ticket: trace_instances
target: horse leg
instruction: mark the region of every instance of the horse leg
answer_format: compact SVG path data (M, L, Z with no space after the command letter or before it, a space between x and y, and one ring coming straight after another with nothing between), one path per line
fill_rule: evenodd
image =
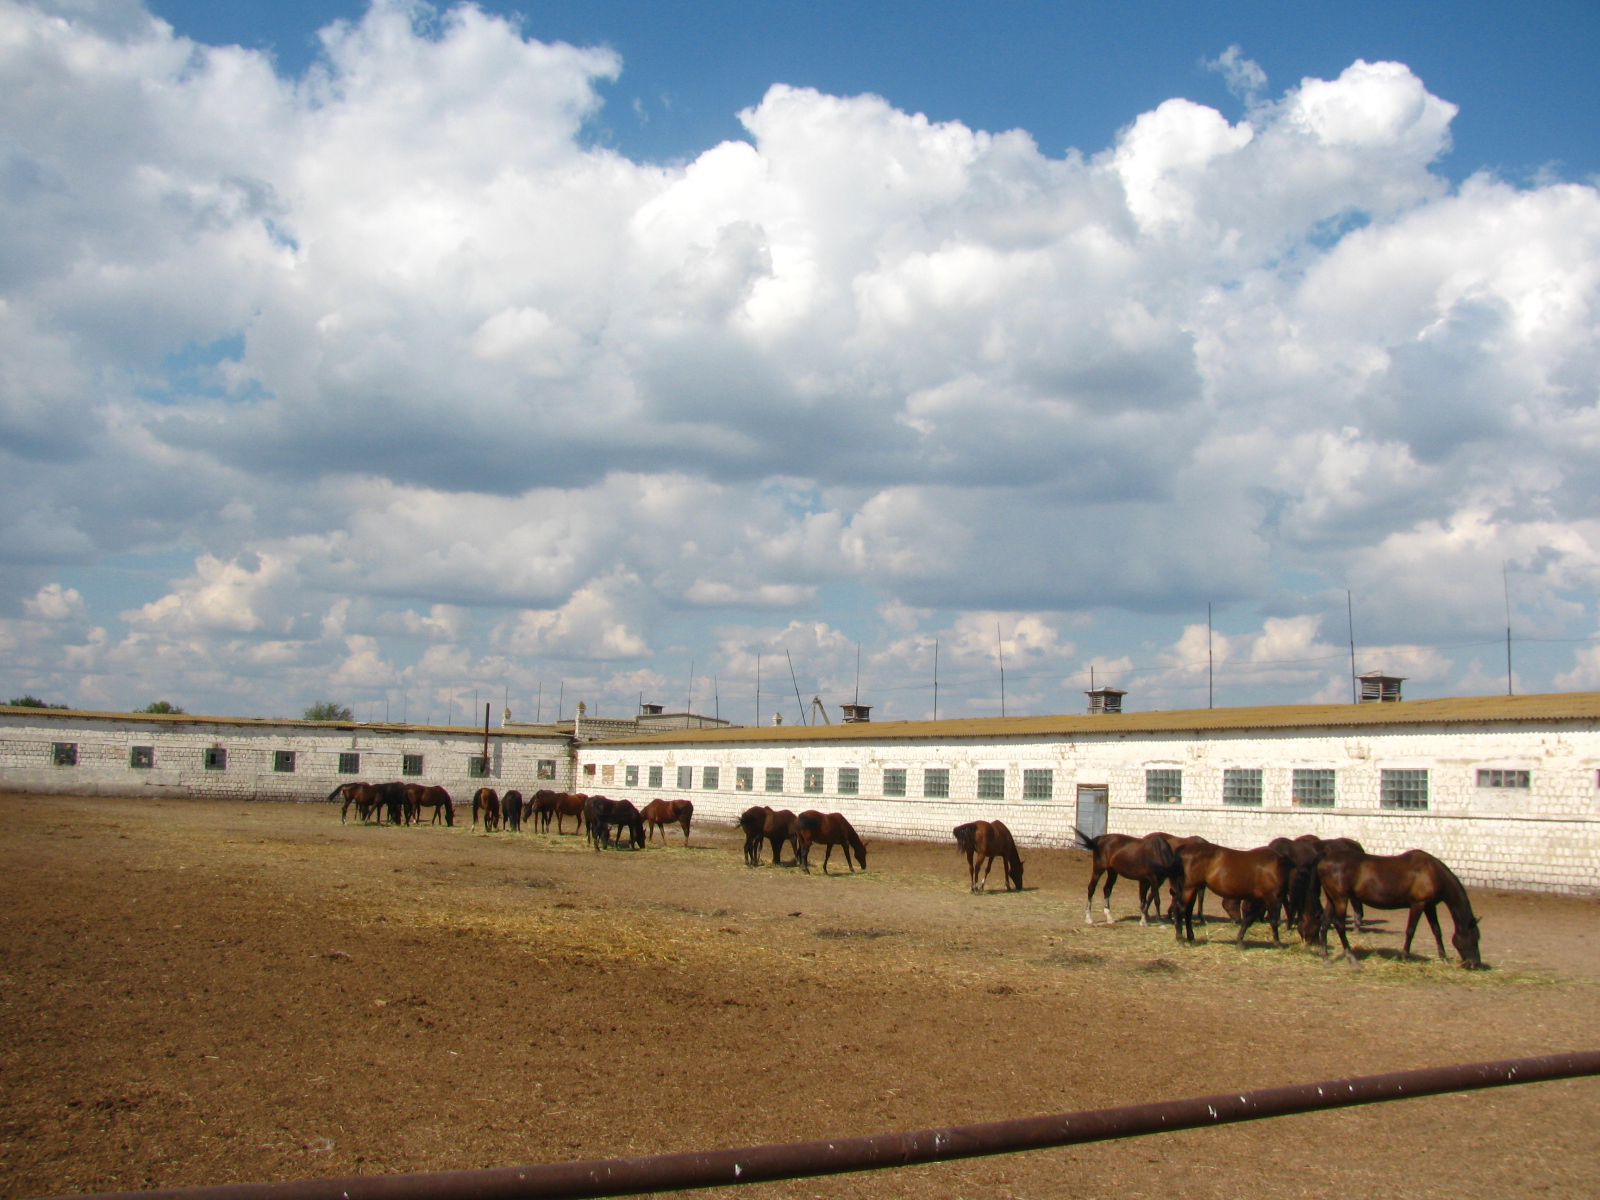
M1085 915L1085 923L1092 925L1094 921L1092 908L1095 891L1103 870L1097 863L1093 869L1087 891ZM974 884L976 884L976 873L974 869Z
M1140 879L1139 884L1139 895L1140 923L1141 927L1147 926L1147 910L1149 890L1149 885L1147 881Z
M1448 961L1448 956L1442 938L1442 933L1437 914L1437 904L1430 904L1425 908L1424 913L1436 940L1439 953L1440 961Z
M1236 939L1236 944L1241 950L1244 946L1244 941L1247 929L1259 919L1259 910L1254 900L1248 900L1241 903L1239 930Z
M1406 934L1402 954L1402 961L1410 961L1412 957L1411 948L1415 930L1421 916L1422 910L1420 906L1415 906L1409 911Z
M995 857L991 855L985 862L982 885L982 891L987 892L987 881Z
M1280 910L1279 902L1274 901L1271 906L1268 916L1271 927L1274 947L1281 947L1282 943L1279 936Z
M1110 896L1118 876L1115 870L1108 868L1106 881L1103 893L1103 906L1107 924L1114 924L1110 907Z

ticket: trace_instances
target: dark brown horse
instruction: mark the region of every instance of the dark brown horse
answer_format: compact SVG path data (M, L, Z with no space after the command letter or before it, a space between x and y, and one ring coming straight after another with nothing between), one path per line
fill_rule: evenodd
M447 826L453 827L453 803L449 792L440 785L405 784L405 789L411 809L420 817L420 810L424 808L433 808L433 813L429 824L437 824L442 816Z
M1266 847L1243 851L1203 843L1186 845L1178 851L1183 873L1183 894L1173 903L1172 911L1177 939L1193 941L1192 917L1196 898L1203 889L1209 889L1225 900L1240 901L1240 920L1237 944L1243 947L1245 934L1253 923L1265 916L1270 922L1274 945L1282 945L1279 936L1280 911L1294 874L1294 863L1286 856Z
M739 820L739 825L746 835L745 857L748 865L759 866L761 859L761 842L765 840L770 843L774 865L782 865L782 845L790 841L797 857L798 849L796 842L798 832L796 815L790 810L774 810L765 806L756 806L744 811Z
M866 847L848 820L840 813L824 814L816 810L805 810L795 820L794 831L795 857L803 871L809 874L809 853L814 843L826 846L823 869L826 875L832 851L836 846L842 847L844 860L853 874L855 867L851 860L852 852L862 871L866 870Z
M588 796L581 793L554 793L553 809L558 835L564 834L564 818L575 817L577 825L575 832L582 832L586 830L585 806Z
M520 832L523 804L523 797L520 791L515 789L509 789L501 797L500 810L503 827L508 831Z
M747 865L753 867L760 866L761 843L764 836L766 821L773 811L767 806L753 806L743 812L736 823L745 835L744 856Z
M1401 958L1410 960L1413 937L1420 917L1425 916L1434 935L1441 962L1448 960L1436 911L1441 901L1449 908L1454 924L1452 941L1466 969L1481 969L1478 924L1463 884L1443 862L1423 851L1414 849L1393 857L1348 853L1325 856L1316 869L1326 903L1319 917L1311 905L1302 917L1301 934L1309 942L1314 935L1321 942L1325 959L1328 954L1327 932L1330 923L1337 929L1347 961L1354 962L1345 928L1346 906L1357 897L1371 908L1410 910Z
M355 807L359 821L365 822L377 807L379 802L377 788L373 785L363 782L351 782L336 787L327 798L328 803L342 796L341 824L345 823L350 807Z
M472 827L477 826L480 810L482 812L484 828L487 833L498 829L500 818L500 798L494 788L482 787L475 792L472 803Z
M1093 925L1092 904L1095 888L1102 875L1106 876L1103 900L1106 923L1112 923L1110 896L1117 878L1122 875L1141 884L1140 925L1148 925L1147 909L1150 899L1157 897L1160 883L1174 878L1179 868L1178 855L1162 834L1151 834L1140 838L1119 834L1106 834L1092 838L1075 829L1079 847L1094 854L1092 873L1087 891L1085 921Z
M1354 839L1341 837L1323 840L1324 858L1331 855L1348 854L1362 855L1366 853L1362 844ZM1364 904L1359 898L1352 896L1349 902L1355 916L1355 924L1357 932L1361 932L1365 926ZM1310 900L1312 908L1320 912L1320 899L1313 890Z
M666 800L658 798L648 803L641 811L641 815L646 824L646 839L659 830L662 842L666 843L665 827L676 823L682 830L686 845L688 844L694 808L692 800Z
M995 857L1003 860L1006 890L1023 891L1023 863L1007 826L1001 821L979 821L957 826L953 832L960 851L965 854L969 866L970 890L975 893L986 889L988 875ZM983 881L980 887L978 871L980 863L983 867Z
M1290 859L1295 868L1284 904L1284 918L1286 927L1297 927L1307 904L1316 904L1316 883L1315 868L1326 852L1325 842L1313 835L1304 835L1293 840L1281 837L1273 839L1266 847Z
M391 824L399 825L406 823L409 806L405 785L399 782L387 782L375 786L378 807L387 814ZM382 824L382 814L380 813L378 822Z

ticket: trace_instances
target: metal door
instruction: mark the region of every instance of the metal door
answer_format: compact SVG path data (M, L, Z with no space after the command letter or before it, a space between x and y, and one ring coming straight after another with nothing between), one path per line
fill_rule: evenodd
M1078 785L1076 799L1076 828L1087 837L1095 838L1103 835L1107 832L1109 793L1108 785Z

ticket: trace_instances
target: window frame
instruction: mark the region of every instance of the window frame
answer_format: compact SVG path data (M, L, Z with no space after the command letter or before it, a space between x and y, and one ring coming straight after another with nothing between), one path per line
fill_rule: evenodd
M660 765L652 765L648 767L647 787L654 789L661 789L664 785L664 767Z
M487 756L479 755L469 755L467 761L467 777L475 779L485 779L490 778L490 761Z
M76 767L78 763L79 744L74 742L54 742L52 746L52 764L59 767Z
M1429 769L1425 768L1380 768L1380 809L1394 811L1429 811L1431 784ZM1419 782L1421 791L1420 802L1405 793L1414 793Z
M626 764L624 767L624 779L623 786L630 787L639 787L639 766L636 764Z
M713 791L720 790L720 766L711 765L702 767L701 772L701 790L708 790Z
M860 769L856 767L842 767L837 769L836 776L836 790L839 795L850 796L860 795Z
M1054 768L1025 768L1023 772L1022 800L1027 801L1054 801ZM1045 786L1042 791L1036 786L1042 778Z
M802 784L803 794L812 795L822 795L825 790L826 775L825 768L819 767L803 767L802 772Z
M213 746L204 748L202 752L202 765L204 770L213 771L227 771L228 751L226 747Z
M1522 791L1531 789L1531 770L1508 768L1477 768L1476 773L1476 788L1490 790L1507 790ZM1492 781L1485 777L1493 777Z
M764 792L770 794L782 794L786 783L786 769L782 767L766 767L764 778ZM777 787L773 786L776 781Z
M1263 768L1229 767L1223 770L1222 800L1225 805L1236 807L1263 807L1265 793Z
M923 798L936 799L950 799L950 769L946 767L924 767L923 772Z
M273 750L273 773L296 773L297 765L297 752L293 750Z
M424 754L406 754L402 753L401 774L405 777L419 777L424 774L425 758Z
M154 768L154 746L140 746L136 745L129 748L129 769L147 770Z
M1183 800L1182 790L1183 778L1183 768L1159 767L1145 769L1145 803L1162 805L1182 804Z
M883 768L882 775L882 793L885 797L902 798L906 796L907 786L907 768Z
M676 786L675 790L686 791L693 789L693 783L694 769L692 765L678 765L676 769Z
M338 754L337 774L343 774L352 775L360 773L360 753L353 751L343 751Z
M976 775L976 798L982 800L996 800L1003 801L1005 797L1006 770L1002 768L978 768Z
M753 793L754 788L754 767L736 767L734 789L737 792Z
M1333 808L1337 806L1337 771L1333 768L1294 768L1291 775L1291 799L1294 806L1316 808ZM1327 785L1325 799L1321 794L1324 781Z

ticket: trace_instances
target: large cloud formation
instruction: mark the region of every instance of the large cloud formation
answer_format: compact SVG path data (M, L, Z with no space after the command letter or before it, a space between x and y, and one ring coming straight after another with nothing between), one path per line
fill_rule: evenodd
M1135 118L1107 150L1050 159L1021 131L990 134L897 111L889 102L776 85L741 118L749 134L676 167L634 162L585 138L617 56L541 41L468 5L441 12L394 0L325 30L319 65L291 81L258 52L193 44L133 4L0 3L0 447L10 485L0 496L0 557L10 581L7 672L95 700L166 687L245 707L338 685L363 695L477 679L524 687L553 660L616 698L662 682L653 664L698 652L662 640L701 629L700 653L740 678L756 647L806 646L814 686L840 685L854 649L809 609L843 588L884 606L874 653L886 687L919 665L940 620L951 654L995 649L970 630L1001 624L1000 649L1040 661L1040 705L1079 666L1082 612L1192 613L1209 599L1276 610L1239 648L1294 644L1310 662L1328 590L1354 589L1371 633L1400 644L1496 627L1501 563L1518 571L1526 618L1554 631L1589 612L1600 580L1596 496L1600 195L1593 186L1441 177L1454 109L1399 63L1362 63L1266 100L1261 70L1231 51L1225 66L1250 85L1244 120L1177 98ZM107 554L191 546L196 570L107 632L55 578ZM1318 668L1279 682L1301 697L1331 687ZM1149 660L1188 671L1183 639Z

